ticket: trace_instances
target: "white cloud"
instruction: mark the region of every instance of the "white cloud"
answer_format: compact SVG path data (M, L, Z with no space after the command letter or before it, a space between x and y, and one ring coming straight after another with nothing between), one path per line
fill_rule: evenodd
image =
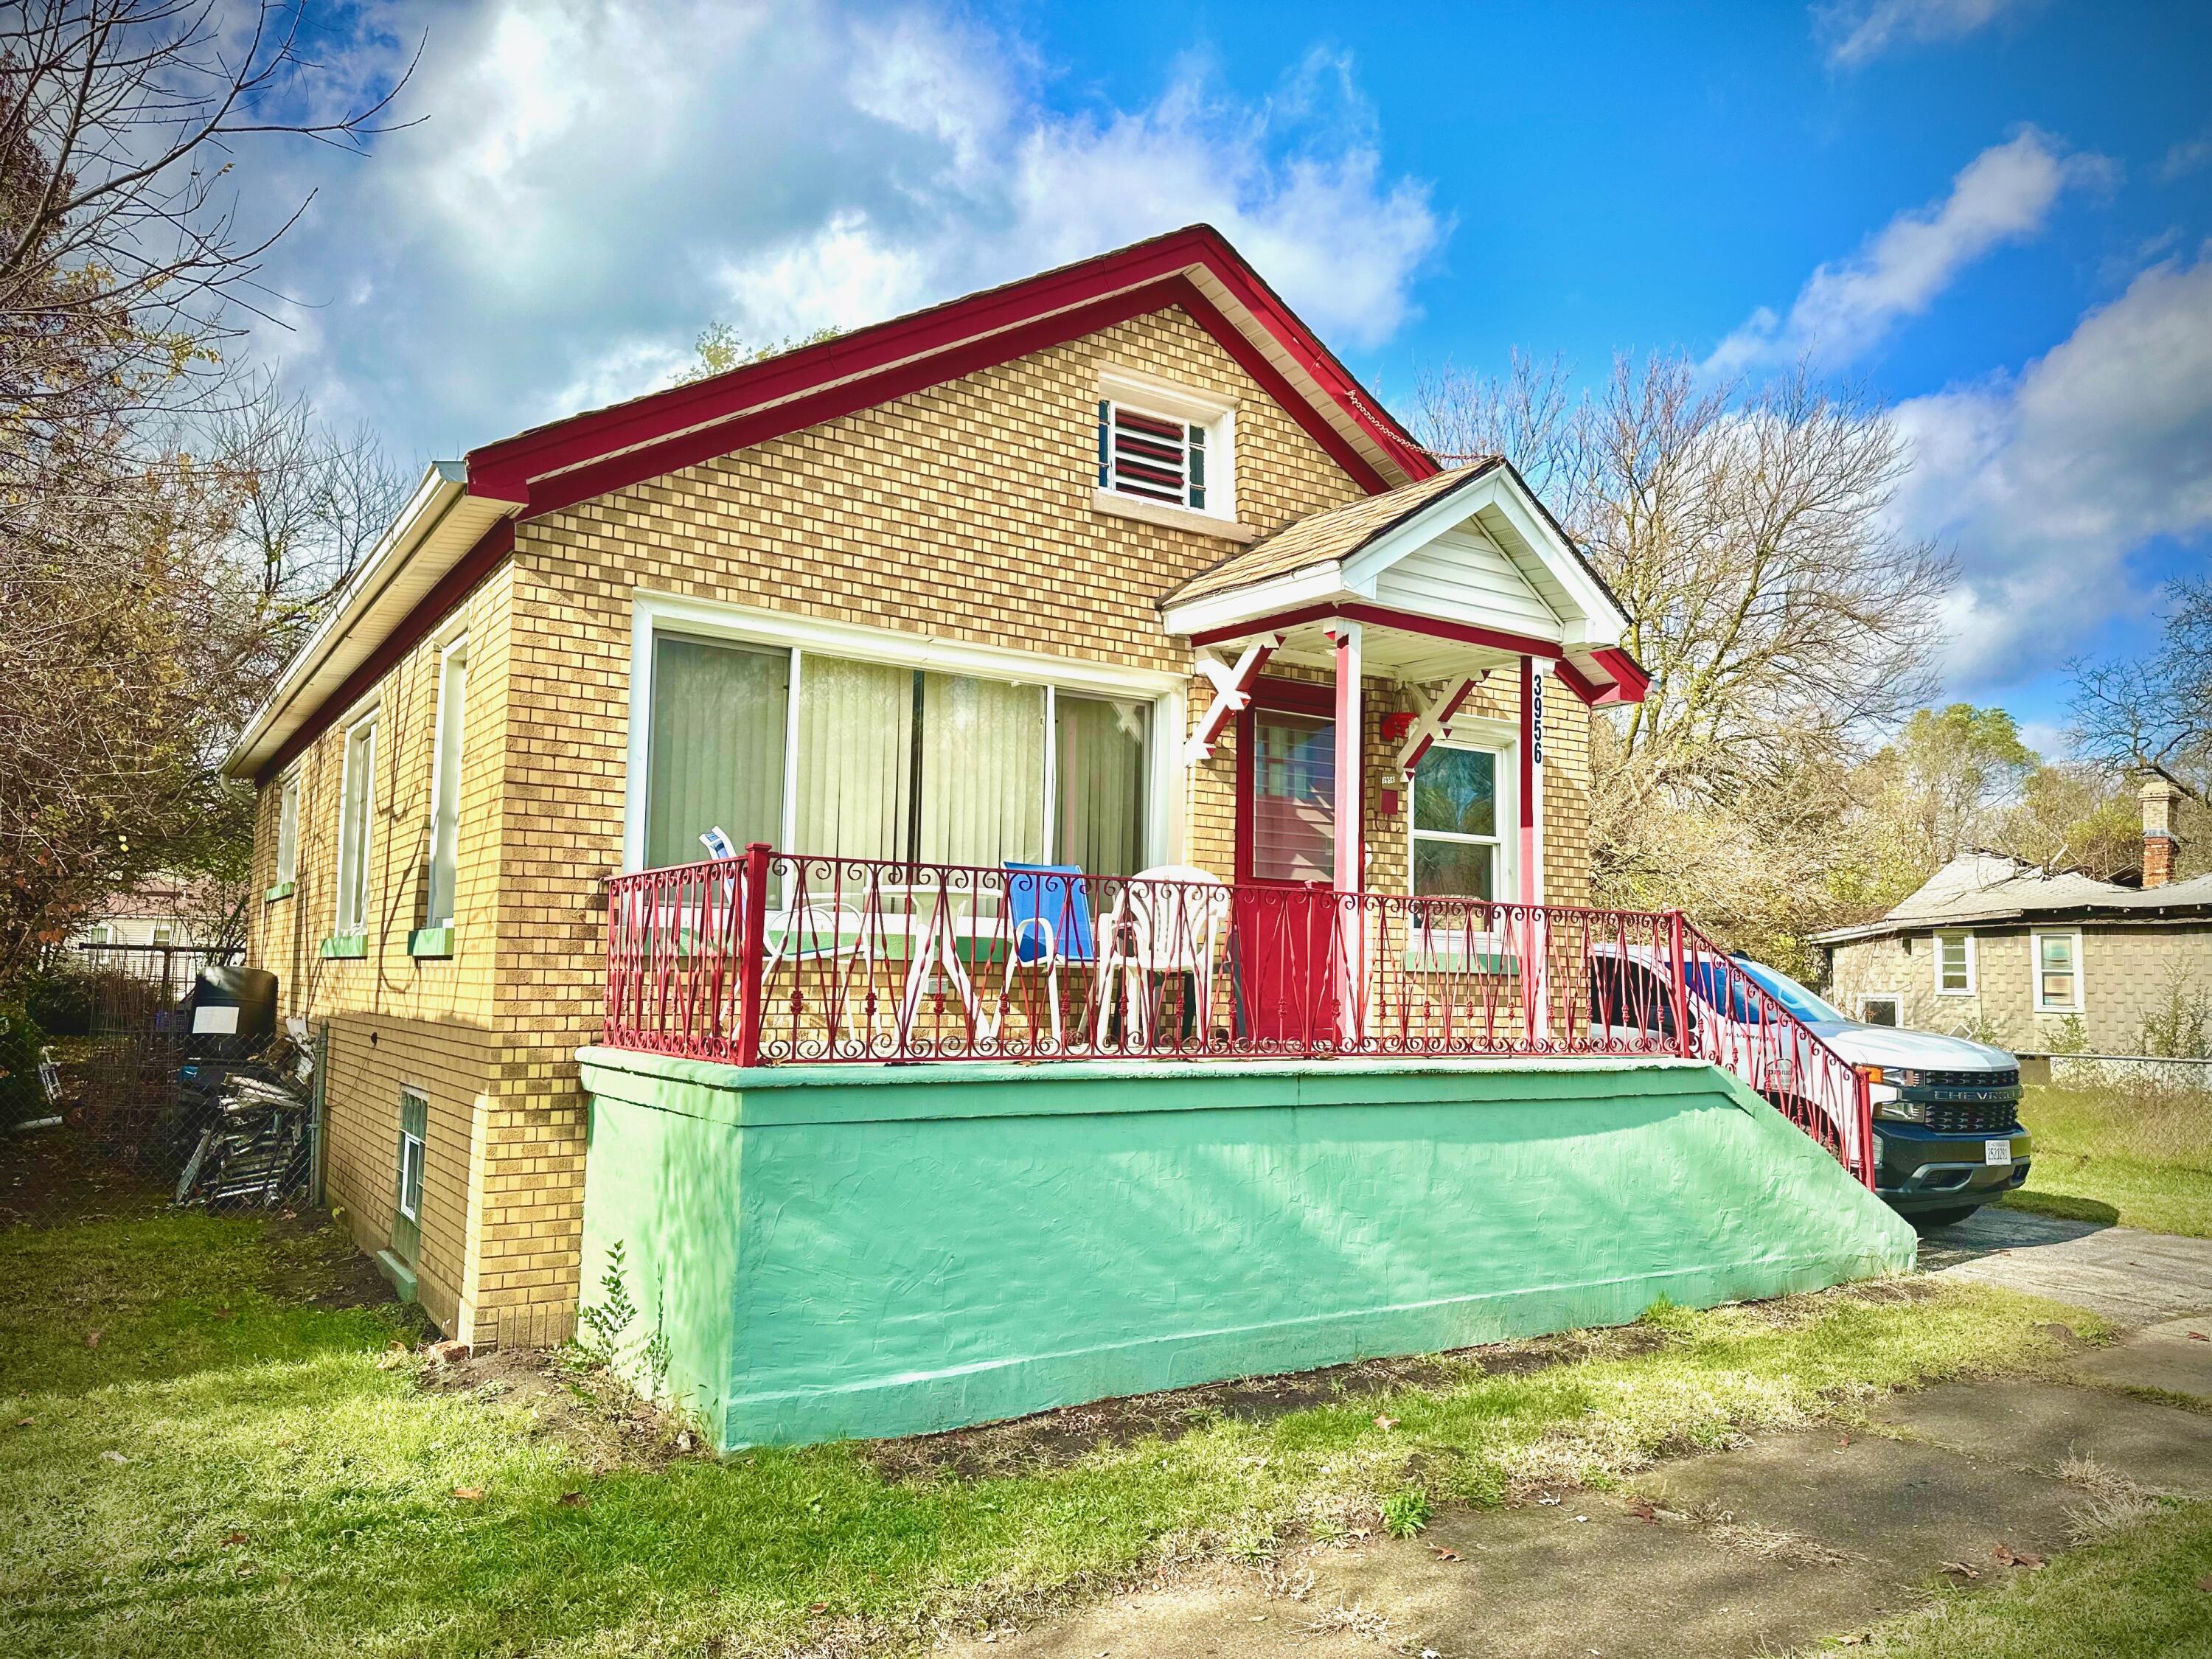
M1813 7L1817 33L1827 42L1829 63L1840 67L1856 68L1900 46L1956 40L1980 29L2007 13L2021 9L2027 0L1827 0Z
M1899 213L1851 258L1820 265L1807 281L1784 318L1763 306L1719 343L1706 365L1716 373L1804 360L1831 368L1848 363L1877 345L1898 322L1924 312L1965 267L2003 243L2026 239L2042 230L2055 201L2068 185L2106 176L2111 165L2098 156L2063 155L2051 138L2032 128L1982 152L1954 177L1950 191L1942 202Z
M1912 443L1917 465L1895 507L1902 526L1952 545L1962 568L1952 620L1951 674L1964 685L2002 685L2060 661L2112 618L2148 613L2154 598L2130 579L2128 557L2159 538L2187 544L2212 536L2212 243L2192 259L2170 259L2142 271L2118 298L2083 315L2069 337L2015 376L1908 400L1896 412Z
M2176 143L2170 147L2161 162L2160 177L2170 182L2185 176L2212 162L2212 130L2189 139Z
M1379 342L1411 314L1413 276L1447 232L1423 185L1385 172L1372 121L1341 63L1317 57L1293 65L1277 96L1255 102L1223 94L1201 69L1187 69L1147 106L1066 109L1045 99L1042 72L1021 41L922 9L709 0L489 0L448 8L414 0L380 19L384 63L427 17L430 46L404 112L425 118L363 164L311 160L286 184L322 186L315 212L281 246L275 281L302 299L301 332L278 347L295 380L392 430L401 444L453 449L665 382L685 362L700 328L719 318L757 343L830 324L849 328L1202 219L1218 225L1323 334L1348 346Z

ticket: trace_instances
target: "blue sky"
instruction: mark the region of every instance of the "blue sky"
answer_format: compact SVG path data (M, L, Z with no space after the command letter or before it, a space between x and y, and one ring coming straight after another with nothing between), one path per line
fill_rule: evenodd
M1383 395L1401 404L1425 366L1497 370L1515 346L1601 377L1616 350L1672 349L1754 376L1802 355L1895 403L1917 457L1899 520L1954 549L1963 576L1951 610L1950 690L2014 708L2047 743L2063 718L2065 658L2138 641L2162 578L2203 567L2212 518L2212 7L2067 4L2062 0L1846 0L1840 4L1328 6L1294 3L932 6L410 0L346 14L322 54L342 82L375 85L421 36L428 46L402 107L420 120L362 162L304 151L262 166L256 201L314 185L317 200L270 269L286 327L259 329L254 348L337 420L368 419L410 458L443 454L664 381L710 319L763 340L826 323L854 325L1203 217L1220 226Z

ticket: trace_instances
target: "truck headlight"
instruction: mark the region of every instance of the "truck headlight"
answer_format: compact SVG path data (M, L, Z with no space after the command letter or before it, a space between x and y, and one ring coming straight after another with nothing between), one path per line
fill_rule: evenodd
M1875 1116L1893 1121L1922 1123L1927 1121L1927 1104L1923 1102L1891 1098L1875 1103Z

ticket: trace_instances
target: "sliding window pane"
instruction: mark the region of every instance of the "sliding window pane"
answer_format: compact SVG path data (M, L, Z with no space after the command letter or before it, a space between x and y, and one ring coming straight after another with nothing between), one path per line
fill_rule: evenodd
M1055 696L1054 860L1097 875L1133 874L1142 866L1144 854L1144 791L1150 709L1143 702L1101 699L1060 692Z
M1007 860L1036 861L1042 850L1044 689L974 678L924 673L920 854L923 861L993 866Z
M914 671L907 668L805 654L800 659L799 773L795 853L902 860L909 855L907 822L913 765Z
M709 856L699 836L719 827L738 848L755 841L775 843L781 836L789 653L664 636L655 641L645 859L649 868L690 864Z

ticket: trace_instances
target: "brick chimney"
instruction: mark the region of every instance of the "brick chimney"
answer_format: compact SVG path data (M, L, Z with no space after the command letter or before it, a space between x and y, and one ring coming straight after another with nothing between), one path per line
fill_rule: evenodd
M2177 845L2171 826L2172 804L2181 798L2182 792L2164 776L2154 774L2143 783L2139 792L2142 815L2142 888L2149 889L2166 884L2173 879Z

